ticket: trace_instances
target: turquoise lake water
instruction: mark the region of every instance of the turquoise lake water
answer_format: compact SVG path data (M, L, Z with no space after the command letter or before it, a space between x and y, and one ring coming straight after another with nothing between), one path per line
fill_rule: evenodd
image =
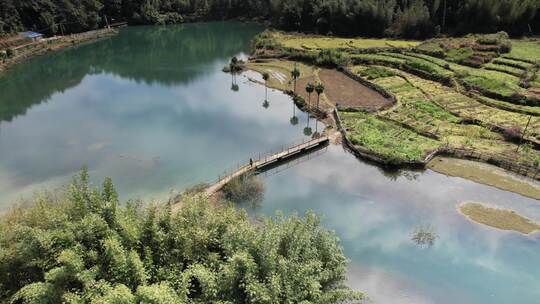
M264 87L249 82L245 76L238 76L239 91L231 90L231 76L220 71L232 56L247 57L251 37L263 29L259 26L230 22L213 23L159 27L133 27L122 29L119 36L33 59L0 76L0 210L6 210L30 197L34 191L61 187L85 164L96 183L108 175L113 178L123 200L134 198L163 200L174 190L181 190L190 185L215 179L226 170L257 155L306 138L303 131L308 121L307 116L294 107L288 96L269 89L269 108L263 107ZM449 177L431 171L390 173L358 160L339 146L332 146L264 174L266 189L264 202L251 213L271 215L279 210L302 213L310 209L322 215L325 226L336 231L350 260L349 285L368 293L375 303L540 303L540 233L528 236L491 229L468 221L456 211L456 205L464 201L479 201L513 209L540 222L540 202L459 178ZM418 224L434 225L439 236L433 247L420 247L411 241L411 233ZM298 125L290 124L292 115L298 116ZM312 119L309 126L316 128Z

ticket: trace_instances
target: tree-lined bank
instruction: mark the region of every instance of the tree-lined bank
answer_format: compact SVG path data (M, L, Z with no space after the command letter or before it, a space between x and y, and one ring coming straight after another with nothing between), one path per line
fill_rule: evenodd
M95 29L101 26L121 20L136 24L161 24L208 20L232 19L237 18L268 21L274 26L288 30L296 30L326 34L330 32L342 35L424 37L440 34L458 35L473 32L491 32L504 30L513 35L520 35L540 32L540 17L537 13L540 5L539 0L458 0L454 1L440 0L253 0L246 1L242 0L109 0L34 0L30 1L0 0L0 34L13 32L25 29L30 29L50 34L77 32Z

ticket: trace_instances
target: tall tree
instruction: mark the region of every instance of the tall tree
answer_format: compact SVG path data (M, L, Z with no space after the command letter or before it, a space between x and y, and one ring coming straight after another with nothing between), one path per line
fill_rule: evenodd
M322 83L318 83L315 87L315 90L317 94L317 110L319 110L319 107L320 95L324 92L325 88L323 84Z
M294 83L294 93L296 94L297 83L297 79L298 79L300 75L300 71L295 64L295 65L292 71L291 70L291 75L293 79Z

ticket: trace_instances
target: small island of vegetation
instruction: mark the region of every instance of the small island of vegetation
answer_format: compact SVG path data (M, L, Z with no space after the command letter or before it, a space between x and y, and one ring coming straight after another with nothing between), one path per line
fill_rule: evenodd
M486 205L478 203L470 203L464 203L459 206L459 211L472 221L486 225L497 229L515 231L524 234L529 234L540 230L540 224L534 222L520 215L514 211L490 207Z

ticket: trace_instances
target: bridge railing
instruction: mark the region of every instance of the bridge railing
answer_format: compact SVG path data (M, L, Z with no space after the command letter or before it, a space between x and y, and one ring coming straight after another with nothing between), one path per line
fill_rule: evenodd
M289 152L299 147L310 143L315 142L321 138L309 139L303 138L304 139L295 141L288 145L282 145L281 147L265 151L243 161L238 162L235 166L229 168L223 171L220 175L219 173L218 178L208 183L211 184L218 183L223 179L233 174L241 169L250 165L250 159L254 163L266 161L273 156L277 154L285 152ZM328 138L326 136L322 138Z

